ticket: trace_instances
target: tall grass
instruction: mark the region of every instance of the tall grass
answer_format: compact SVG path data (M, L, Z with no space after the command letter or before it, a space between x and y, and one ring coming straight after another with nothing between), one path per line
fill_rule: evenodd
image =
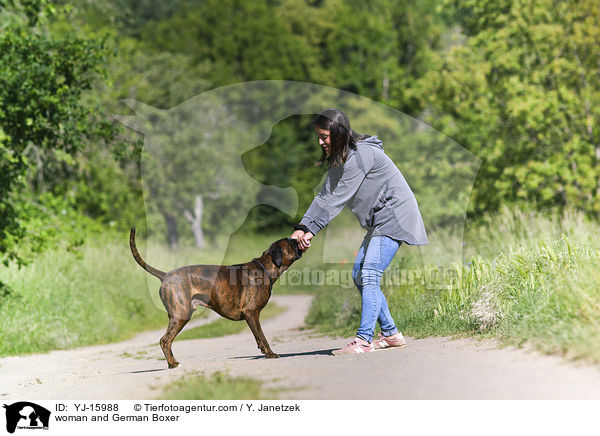
M7 355L69 348L77 346L109 342L126 338L139 331L164 325L166 316L149 297L144 273L134 262L128 250L126 239L120 240L113 235L91 240L76 251L51 250L41 254L29 265L19 269L14 265L0 269L0 281L7 285L7 293L0 301L0 355Z
M422 284L388 287L383 287L393 316L398 326L405 334L420 337L430 335L469 335L500 338L506 344L530 344L542 351L600 362L600 226L577 213L550 214L504 209L501 213L486 218L466 229L463 249L465 256L462 263L448 265L457 273L454 286L432 289ZM314 301L307 322L325 332L347 335L355 334L360 319L360 299L357 290L335 290L318 294ZM399 257L395 263L411 264L416 260ZM433 234L430 240L437 241L445 239Z
M481 332L497 336L512 344L521 344L527 342L546 352L558 352L574 357L587 358L600 363L600 253L597 246L587 241L578 241L564 236L560 239L520 246L512 251L502 253L492 262L481 261L463 275L460 287L467 290L463 304L468 306L469 311L461 315L470 318Z

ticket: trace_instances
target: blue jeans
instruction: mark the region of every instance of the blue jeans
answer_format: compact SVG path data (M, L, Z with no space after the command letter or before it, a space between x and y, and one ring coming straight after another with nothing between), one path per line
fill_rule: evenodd
M398 332L389 310L387 302L381 290L380 283L383 273L390 263L398 249L401 243L386 236L371 236L369 232L365 237L356 257L352 273L353 279L362 297L361 322L357 333L358 337L370 343L374 335L376 323L379 322L382 333L386 336L392 335Z

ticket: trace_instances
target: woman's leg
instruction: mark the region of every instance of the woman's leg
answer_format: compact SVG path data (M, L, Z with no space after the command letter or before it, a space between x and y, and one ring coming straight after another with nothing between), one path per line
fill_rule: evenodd
M360 247L363 251L362 259L359 259L361 252L360 248L353 270L353 277L355 276L354 271L358 269L357 264L360 264L360 274L356 274L357 287L362 294L361 323L357 333L358 337L368 342L372 341L374 333L376 322L379 321L383 334L387 336L397 333L397 329L388 307L387 302L380 288L380 282L384 271L389 265L401 243L386 236L373 236Z
M367 233L357 253L353 267L352 273L352 277L355 284L358 290L362 294L362 282L361 271L366 251L370 237L370 233Z

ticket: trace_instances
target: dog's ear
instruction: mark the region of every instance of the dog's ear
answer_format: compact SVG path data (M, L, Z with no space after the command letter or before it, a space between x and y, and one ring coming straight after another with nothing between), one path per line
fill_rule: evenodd
M278 245L274 246L269 252L270 255L273 261L277 268L281 267L283 258L283 249Z

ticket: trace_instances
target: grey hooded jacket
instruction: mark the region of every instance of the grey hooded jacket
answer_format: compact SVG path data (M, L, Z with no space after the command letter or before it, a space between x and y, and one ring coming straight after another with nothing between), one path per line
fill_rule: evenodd
M315 235L340 213L346 204L358 219L361 226L371 232L373 236L384 235L411 245L424 245L428 242L422 218L414 195L401 173L393 162L384 152L382 142L375 135L357 142L357 150L350 149L344 166L329 167L326 179L319 193L314 199L300 223L306 226Z

